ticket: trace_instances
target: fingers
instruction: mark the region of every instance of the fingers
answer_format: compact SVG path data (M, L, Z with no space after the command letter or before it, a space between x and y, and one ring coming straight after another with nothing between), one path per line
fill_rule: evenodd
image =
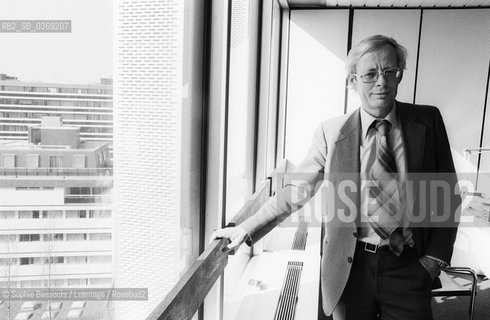
M395 256L399 257L401 253L395 249L390 246L390 248L389 248L392 253L396 255Z
M210 243L216 239L225 238L232 240L233 236L233 228L223 228L225 229L220 229L216 230L211 234L210 239Z
M221 228L220 230L216 230L212 233L210 237L209 242L210 243L216 239L220 238L221 237L220 234Z
M226 228L217 230L212 233L210 237L210 242L220 238L226 238L232 241L228 244L227 248L231 250L235 249L241 245L244 241L246 239L247 233L242 228L238 227L235 227L231 228Z
M228 249L233 250L239 247L241 243L241 241L237 238L235 238L227 247Z

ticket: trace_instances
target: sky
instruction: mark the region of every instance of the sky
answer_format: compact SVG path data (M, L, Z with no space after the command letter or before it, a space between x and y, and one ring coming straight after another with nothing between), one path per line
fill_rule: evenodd
M67 83L98 83L103 76L112 78L113 66L113 15L112 0L0 0L0 20L72 20L72 33L0 33L0 72L17 77L23 81L33 81Z

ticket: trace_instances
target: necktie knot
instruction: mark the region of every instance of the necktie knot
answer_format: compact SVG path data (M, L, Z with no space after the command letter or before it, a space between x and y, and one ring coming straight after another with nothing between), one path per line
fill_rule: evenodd
M375 127L381 136L387 136L389 131L391 127L391 123L389 121L385 120L376 120Z

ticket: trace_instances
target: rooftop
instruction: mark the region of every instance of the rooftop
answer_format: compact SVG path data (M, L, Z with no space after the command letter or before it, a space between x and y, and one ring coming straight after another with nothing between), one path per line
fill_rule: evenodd
M111 88L113 84L113 79L105 77L100 78L100 83L47 83L39 81L24 81L20 80L16 77L4 74L0 74L0 85L24 86L41 87L46 87L69 88L99 88L104 87Z
M0 150L66 150L73 149L68 145L39 145L27 143L29 142L25 140L0 140ZM108 143L107 142L99 141L81 141L77 149L88 150L94 150Z

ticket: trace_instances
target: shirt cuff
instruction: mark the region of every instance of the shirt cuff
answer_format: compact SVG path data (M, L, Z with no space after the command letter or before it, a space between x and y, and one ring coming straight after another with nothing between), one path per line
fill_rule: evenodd
M435 262L436 262L437 265L442 269L446 268L450 265L449 264L442 260L434 257L433 256L425 255L425 257L429 258Z

